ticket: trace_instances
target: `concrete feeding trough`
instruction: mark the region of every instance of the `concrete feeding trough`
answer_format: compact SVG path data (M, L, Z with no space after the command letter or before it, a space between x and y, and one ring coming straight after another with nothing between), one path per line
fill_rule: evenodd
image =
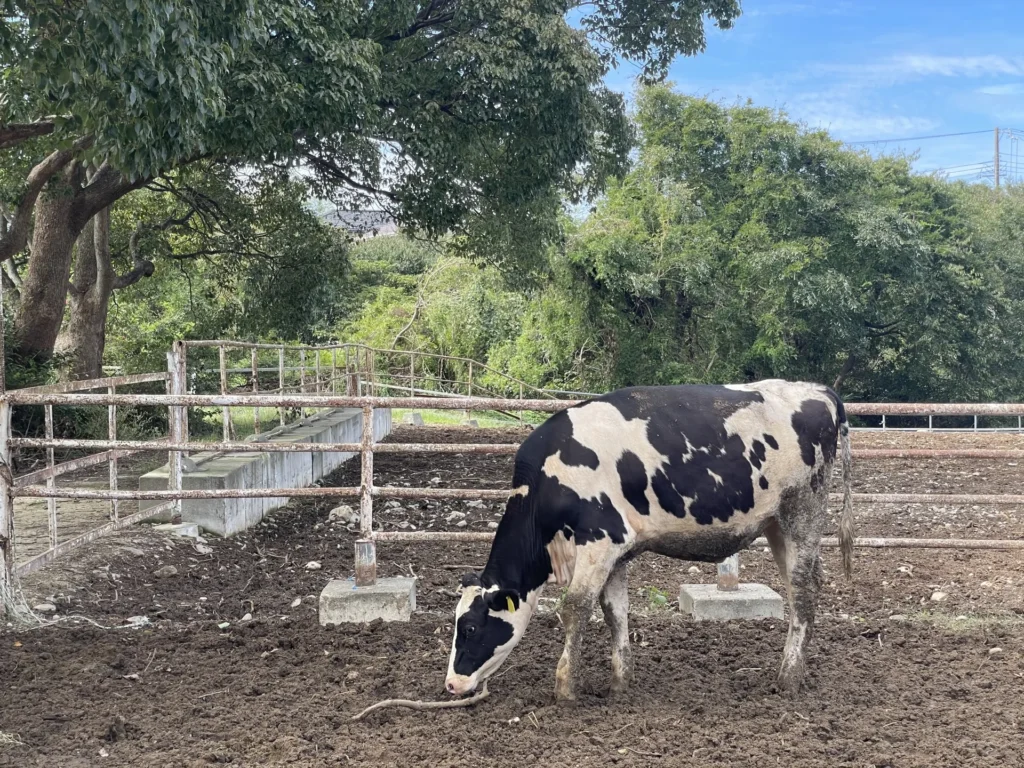
M192 455L182 475L183 490L216 489L301 488L311 485L357 454L334 452L278 452L227 453L214 451ZM240 498L186 499L182 501L182 521L198 524L204 531L221 536L232 536L258 524L266 514L287 504L289 498ZM333 409L253 437L258 442L313 443L360 443L362 431L362 411L358 409ZM139 490L164 490L168 488L169 466L165 465L140 477ZM375 409L373 417L373 437L377 442L391 433L391 409ZM140 512L162 502L142 499L139 505ZM156 516L156 521L169 521L171 512Z
M760 584L744 584L739 582L739 572L738 555L733 555L718 565L718 582L714 584L685 584L681 586L679 596L680 611L696 620L711 620L720 621L754 619L784 619L784 602L782 597L768 586Z

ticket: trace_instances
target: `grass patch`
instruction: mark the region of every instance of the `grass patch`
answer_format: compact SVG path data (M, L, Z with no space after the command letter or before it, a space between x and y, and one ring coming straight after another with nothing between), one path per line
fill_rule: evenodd
M459 426L465 424L466 416L464 411L438 410L418 410L422 417L425 425L438 426ZM515 418L493 411L471 411L469 418L476 420L480 428L504 428L521 426L522 422ZM524 412L524 421L529 424L541 424L548 415ZM394 423L400 423L406 413L413 412L406 409L394 409L392 414Z
M647 585L641 589L641 593L647 601L650 608L655 609L663 609L672 607L672 601L668 593L661 589L651 585Z
M1024 626L1024 617L1006 613L994 614L962 614L954 615L938 612L924 610L906 614L906 621L917 624L926 624L950 632L957 632L970 633L994 627L1019 627Z

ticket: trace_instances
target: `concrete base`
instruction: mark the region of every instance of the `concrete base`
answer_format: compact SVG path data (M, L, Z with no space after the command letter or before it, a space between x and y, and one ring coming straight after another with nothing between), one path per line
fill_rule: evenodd
M742 583L736 591L722 591L714 584L685 584L680 588L679 601L680 611L696 620L784 619L784 602L781 596L765 585L760 584Z
M225 453L211 452L192 455L193 469L186 467L182 479L183 489L276 488L296 488L309 486L357 454L312 452ZM185 499L182 504L182 521L198 523L206 532L221 536L232 536L258 524L266 514L288 503L288 498L223 498L219 499ZM362 427L362 413L360 409L333 409L283 427L278 427L253 438L260 442L302 443L307 442L360 443ZM168 466L164 466L140 477L139 490L162 490L168 488ZM374 414L374 440L380 440L391 433L391 409L375 409ZM139 504L140 512L161 502L143 500ZM158 521L170 520L170 513L156 516Z
M154 530L164 533L168 533L172 535L196 539L200 538L200 528L198 524L185 522L177 524L167 523L154 526Z
M405 414L403 418L403 423L406 424L416 426L424 426L424 421L420 412L411 412Z
M415 607L415 578L379 578L374 586L357 588L353 579L335 579L330 581L321 593L319 603L319 621L322 626L351 623L364 623L380 619L387 622L394 621L408 622Z

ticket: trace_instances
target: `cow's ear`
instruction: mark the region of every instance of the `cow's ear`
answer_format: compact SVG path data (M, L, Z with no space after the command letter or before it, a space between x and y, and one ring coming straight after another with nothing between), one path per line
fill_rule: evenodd
M474 586L481 586L480 576L478 574L470 572L462 575L461 580L461 587L466 588Z
M506 611L513 614L519 607L520 601L518 593L513 590L508 590L501 589L486 593L485 598L488 609L492 611Z

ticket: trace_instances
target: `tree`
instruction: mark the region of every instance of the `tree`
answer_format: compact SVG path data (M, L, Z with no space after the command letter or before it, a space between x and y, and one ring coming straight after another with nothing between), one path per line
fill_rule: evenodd
M260 338L317 342L331 332L345 306L337 298L349 281L348 253L343 235L304 206L308 188L277 173L240 175L228 168L205 162L181 171L114 205L109 252L111 262L127 274L153 273L151 281L124 280L107 288L101 312L86 322L66 324L64 334L75 328L96 328L99 352L72 353L83 348L72 340L58 342L58 351L66 350L82 377L94 375L103 351L103 324L112 295L110 288L119 289L110 327L114 361L134 368L137 364L160 365L167 343L195 332L205 337ZM84 274L93 281L85 296L104 296L94 269ZM74 313L79 294L71 290L71 309ZM76 263L75 282L82 280Z
M968 217L953 187L939 180L912 175L907 159L870 157L847 149L821 131L807 131L777 112L749 105L727 107L653 86L639 93L637 117L643 139L638 167L611 189L596 211L569 239L565 255L574 283L586 285L589 323L602 334L601 354L611 359L610 386L657 381L749 380L768 377L807 378L844 387L856 397L950 399L983 393L988 375L1003 361L982 342L1006 317L999 276L969 235Z
M631 138L621 98L602 87L600 79L619 54L640 60L648 76L659 76L673 56L701 51L705 16L727 28L739 13L737 0L618 0L597 5L525 0L437 0L387 3L224 0L200 4L179 0L157 5L126 0L97 0L71 5L55 0L5 0L0 38L8 95L0 109L0 146L18 155L6 168L22 168L18 189L5 200L6 234L0 235L0 261L30 249L16 324L23 352L46 357L57 339L75 242L93 217L145 182L203 157L257 165L304 164L314 172L320 196L357 202L372 197L391 207L404 224L433 236L451 232L464 253L503 255L520 264L556 232L553 203L560 191L575 197L597 191L608 172L621 170ZM566 23L567 12L581 11L583 32Z

